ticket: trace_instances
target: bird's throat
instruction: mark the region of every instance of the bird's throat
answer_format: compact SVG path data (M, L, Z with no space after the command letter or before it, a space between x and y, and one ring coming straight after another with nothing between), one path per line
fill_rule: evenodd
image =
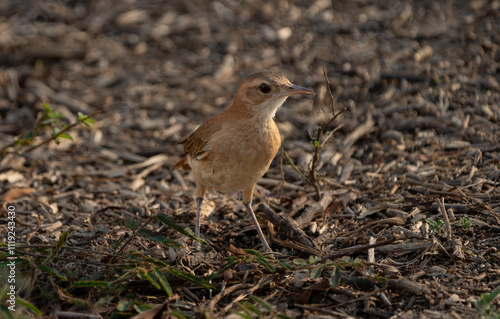
M282 98L275 99L271 99L264 101L259 104L252 107L254 111L254 117L256 117L259 121L266 122L273 119L274 118L276 113L280 106L284 103L287 98L288 97L280 97Z

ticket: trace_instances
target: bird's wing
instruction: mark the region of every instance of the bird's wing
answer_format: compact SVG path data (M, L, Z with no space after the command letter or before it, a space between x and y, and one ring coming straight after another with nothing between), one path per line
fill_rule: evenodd
M202 160L208 156L210 150L209 146L209 142L214 134L219 131L222 127L222 122L220 118L216 117L209 120L204 123L193 133L189 136L176 144L184 144L184 154L189 155L193 158L198 160ZM187 157L183 157L173 168L173 170L180 168L182 168L185 170L190 170L191 168L188 162Z
M209 151L208 143L211 139L213 135L221 129L222 125L216 118L212 118L201 125L195 132L185 139L178 144L184 144L184 154L189 155L194 158L200 160L206 157Z

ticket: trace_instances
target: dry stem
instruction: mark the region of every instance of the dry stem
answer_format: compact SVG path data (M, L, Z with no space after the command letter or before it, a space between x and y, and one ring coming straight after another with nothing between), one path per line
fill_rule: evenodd
M334 98L330 88L331 84L326 73L326 66L323 67L323 72L331 102L332 117L325 123L318 128L316 133L316 137L314 137L308 132L310 138L314 145L314 154L309 166L309 175L307 178L302 171L293 161L285 150L282 147L281 150L287 159L288 164L299 174L304 181L314 187L316 193L315 200L319 201L321 197L320 180L320 176L318 176L317 169L321 150L326 143L333 135L333 134L337 129L326 132L324 138L323 135L328 126L340 116L344 111L343 109L337 113L335 111L335 107Z

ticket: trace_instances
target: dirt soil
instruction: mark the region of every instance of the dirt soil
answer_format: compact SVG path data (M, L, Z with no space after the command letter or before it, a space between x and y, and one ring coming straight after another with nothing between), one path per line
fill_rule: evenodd
M37 307L45 318L66 318L77 313L88 318L127 318L155 306L142 318L239 317L230 311L257 315L252 305L264 313L261 318L281 315L310 318L481 318L475 301L500 286L500 0L446 1L327 1L245 1L223 0L143 1L9 0L0 2L0 149L6 153L0 163L0 176L2 229L7 229L7 207L14 207L18 297ZM174 144L229 105L243 77L260 70L282 71L296 84L316 90L316 97L290 97L275 117L283 138L282 146L296 166L290 165L281 151L257 187L254 202L263 229L270 242L276 258L259 256L260 241L238 194L210 194L203 204L202 236L211 244L200 252L193 250L193 239L154 217L162 213L183 227L194 229L194 182L191 173L170 170L182 155L182 146ZM77 125L68 132L74 140L62 139L28 150L51 137L51 127L38 128L28 146L5 147L42 123L43 103L58 112L68 126L76 121L80 112L94 117L93 129ZM345 110L325 131L333 133L320 152L316 168L322 199L318 202L308 174L315 150L311 136L332 117L332 103L322 68L326 68L336 112ZM261 202L294 221L314 243L308 247L266 220ZM65 242L61 249L46 260L58 240ZM170 297L161 278L170 282ZM7 260L7 247L2 247L2 260ZM259 302L264 299L273 310L268 310ZM489 304L500 308L499 297ZM31 312L18 303L18 311Z

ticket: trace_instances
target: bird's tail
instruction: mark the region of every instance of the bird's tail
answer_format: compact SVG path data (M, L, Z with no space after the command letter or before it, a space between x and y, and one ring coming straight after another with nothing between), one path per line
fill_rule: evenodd
M176 163L172 169L173 170L175 170L181 168L185 171L191 170L191 168L189 164L188 165L188 161L187 157L185 157L180 160L180 161Z

